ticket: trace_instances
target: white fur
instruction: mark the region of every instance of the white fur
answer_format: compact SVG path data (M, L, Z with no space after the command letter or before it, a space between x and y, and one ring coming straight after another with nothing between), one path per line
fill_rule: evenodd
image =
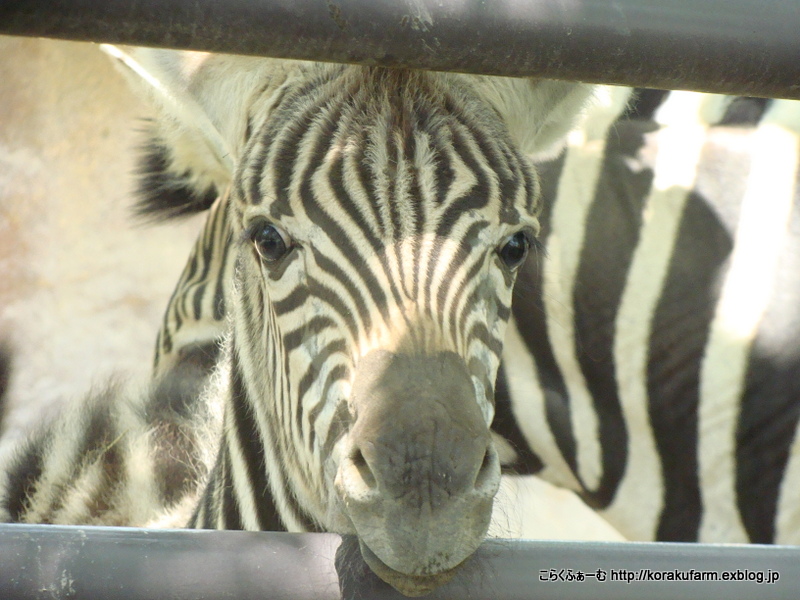
M532 155L539 160L544 160L555 156L562 147L566 134L575 126L585 107L597 88L588 84L527 78L511 78L462 75L473 87L478 94L494 108L505 122L512 136L523 153Z

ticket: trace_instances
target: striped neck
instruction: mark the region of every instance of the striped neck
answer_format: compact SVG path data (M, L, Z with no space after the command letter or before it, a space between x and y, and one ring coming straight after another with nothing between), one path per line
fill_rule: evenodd
M277 478L270 477L270 468L275 468L267 458L271 453L268 448L270 432L264 432L258 425L252 400L247 391L242 366L232 343L224 359L229 375L229 384L226 391L222 439L215 463L209 475L206 486L188 524L189 528L265 531L317 532L322 530L297 502L287 483L276 489L283 473L279 472Z

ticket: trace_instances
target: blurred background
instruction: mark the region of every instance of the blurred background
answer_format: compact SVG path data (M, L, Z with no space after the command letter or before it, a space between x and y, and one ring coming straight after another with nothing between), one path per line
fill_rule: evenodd
M148 374L156 335L162 313L204 217L164 225L145 225L131 217L133 174L143 119L148 116L148 108L134 96L108 57L92 44L0 36L0 339L11 352L12 359L7 426L13 433L42 408L102 384L113 374L137 377Z

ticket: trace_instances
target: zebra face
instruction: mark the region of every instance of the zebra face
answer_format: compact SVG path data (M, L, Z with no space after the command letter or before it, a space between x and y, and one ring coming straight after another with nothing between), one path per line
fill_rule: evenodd
M500 477L499 462L490 438L495 380L516 271L536 237L536 183L528 163L514 147L497 114L451 76L325 66L303 78L303 85L285 85L268 119L252 132L234 182L233 207L239 240L234 315L234 361L238 361L266 447L267 468L282 518L290 528L305 529L309 521L323 529L358 535L365 560L378 575L406 594L418 595L444 583L485 538Z

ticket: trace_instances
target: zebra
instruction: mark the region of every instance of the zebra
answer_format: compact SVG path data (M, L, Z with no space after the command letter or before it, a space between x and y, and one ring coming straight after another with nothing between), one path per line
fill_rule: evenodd
M800 106L794 101L723 97L689 92L659 92L650 90L579 132L559 159L539 169L543 186L542 240L548 259L526 263L518 277L497 385L497 413L506 405L517 430L518 468L574 490L628 539L715 542L800 543L797 430L800 400L796 382L798 303L797 267Z
M605 104L595 103L582 131L575 131L564 155L538 166L542 183L542 250L520 268L497 382L493 431L505 473L533 474L574 491L630 540L798 543L798 524L793 500L796 472L794 443L798 404L791 378L796 364L791 343L796 302L793 281L793 208L797 203L797 136L800 111L795 102L718 96L699 93L611 90ZM172 339L174 329L202 331L170 308L159 339ZM157 185L143 210L157 210L164 197ZM190 206L180 197L161 207L164 213ZM205 280L219 282L217 267L211 266ZM173 352L159 344L157 362ZM746 287L755 287L761 296L746 295ZM208 310L194 315L210 322ZM174 298L186 298L186 291L179 288Z
M224 340L218 354L177 335L158 344L185 350L170 364L168 352L157 359L164 370L144 392L114 384L82 400L0 455L0 521L178 526L255 530L332 531L357 534L363 559L379 577L406 595L421 595L447 582L484 539L500 477L499 457L488 429L494 413L493 391L516 273L537 241L538 181L526 153L553 151L594 93L592 86L575 83L495 78L149 50L112 50L162 112L154 135L166 172L192 190L199 205L220 196L210 227L228 222L218 238L233 256L223 304L210 305L227 313ZM216 358L215 370L204 392L198 381ZM178 289L191 289L193 273L190 265Z

